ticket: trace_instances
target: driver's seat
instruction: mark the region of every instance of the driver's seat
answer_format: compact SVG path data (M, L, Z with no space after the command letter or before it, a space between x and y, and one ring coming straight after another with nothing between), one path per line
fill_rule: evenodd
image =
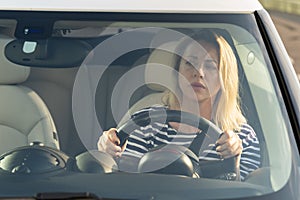
M176 41L172 42L168 42L163 44L159 47L153 50L149 56L145 65L145 71L144 76L147 87L151 92L131 106L118 125L122 124L128 120L132 114L142 109L155 105L163 105L162 98L165 93L164 92L168 89L174 91L176 87L176 70L174 70L176 60L176 56L173 52L175 51L176 45L179 44Z
M41 98L34 91L27 87L21 85L28 77L30 72L30 68L11 63L4 55L5 47L12 39L2 35L0 39L0 45L1 49L0 58L0 130L1 143L0 148L0 155L17 147L28 145L34 142L42 143L47 146L59 149L59 142L54 123L50 113L47 107Z

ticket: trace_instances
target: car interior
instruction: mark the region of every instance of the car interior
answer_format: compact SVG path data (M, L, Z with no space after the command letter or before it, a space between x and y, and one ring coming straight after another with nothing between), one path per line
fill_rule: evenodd
M88 80L93 80L96 73L92 70L99 70L101 63L95 68L92 62L91 67L85 67L98 56L93 54L93 49L100 43L116 34L107 34L94 37L75 37L54 36L46 40L38 40L38 46L33 54L24 52L26 48L24 39L1 37L2 56L7 56L1 58L1 74L6 74L1 79L1 93L8 99L9 105L0 105L4 110L10 109L15 111L0 113L1 121L6 120L7 125L2 129L10 129L3 137L13 141L5 146L1 146L1 153L8 151L14 147L28 144L37 141L45 145L59 149L68 155L75 156L88 150L96 149L96 142L102 131L119 125L125 122L131 114L140 109L159 103L165 88L152 82L162 81L171 81L165 79L164 72L159 76L155 76L161 65L173 66L175 55L165 50L172 50L172 42L165 43L158 49L144 48L129 52L117 58L102 72L103 74L94 88L93 83L86 81L84 87L77 89L78 94L73 91L79 71L84 72ZM253 99L244 70L238 49L238 45L226 29L214 28L227 39L236 54L239 66L241 105L248 122L253 126L258 136L262 151L261 157L263 170L268 169L268 154L263 133ZM112 98L116 86L126 73L138 66L143 66L144 71L139 78L146 84L129 93L126 85L118 91L118 98ZM97 129L98 126L85 127L84 132L78 133L73 113L74 109L78 109L80 114L87 119L93 118L92 113L96 113L96 122L90 123L99 123L101 129ZM74 104L74 93L81 97L80 105ZM260 184L261 179L257 175L253 180L249 177L249 182ZM121 107L123 99L127 100L130 93L129 101L125 108ZM6 113L16 114L8 118ZM65 57L61 57L66 52L71 52ZM266 172L258 172L258 174L269 174ZM150 37L154 38L156 34L152 33ZM95 107L89 107L95 103ZM11 122L7 120L14 118Z
M1 45L0 43L2 49L0 71L1 71L0 82L1 83L0 87L2 99L0 107L1 113L0 112L1 124L1 133L2 143L0 149L1 154L5 153L17 147L21 146L30 145L30 143L37 141L54 148L59 148L59 143L56 128L52 116L49 111L47 106L38 94L30 88L25 86L24 85L30 74L30 68L21 66L10 62L4 57L4 47L11 40L6 37L1 36Z

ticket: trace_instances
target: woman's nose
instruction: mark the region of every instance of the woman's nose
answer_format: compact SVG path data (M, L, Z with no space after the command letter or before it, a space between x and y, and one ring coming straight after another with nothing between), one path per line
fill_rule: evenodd
M198 66L200 67L194 68L194 75L193 73L194 77L198 77L199 75L200 78L204 78L204 71L202 66Z

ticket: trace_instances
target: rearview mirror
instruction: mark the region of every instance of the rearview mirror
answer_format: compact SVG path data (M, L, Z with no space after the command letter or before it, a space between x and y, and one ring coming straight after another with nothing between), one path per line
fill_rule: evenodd
M50 39L31 41L27 41L23 39L19 39L9 42L5 48L5 55L11 62L25 66L36 67L64 68L67 68L80 66L88 54L93 48L89 43L83 40L78 39L74 38L48 38Z

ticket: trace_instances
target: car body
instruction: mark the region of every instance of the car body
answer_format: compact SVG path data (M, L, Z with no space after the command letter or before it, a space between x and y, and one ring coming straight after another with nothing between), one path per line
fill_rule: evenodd
M79 1L53 0L48 2L34 1L12 0L0 3L0 42L1 54L0 69L0 125L1 129L0 186L0 198L29 199L99 198L104 199L279 199L300 199L300 162L299 158L300 130L300 89L298 80L288 55L272 21L268 14L258 1L250 0L221 0L199 1L189 0L183 1L173 0L157 1L115 0L111 1L91 0ZM146 173L137 173L121 169L118 162L108 155L97 150L97 142L103 131L113 127L121 127L134 112L144 107L159 103L153 99L162 95L169 82L165 82L172 72L165 69L169 62L152 60L157 49L174 53L173 43L197 29L208 29L216 31L228 40L238 59L240 85L241 107L249 123L254 129L260 142L261 153L259 169L252 172L242 181L205 178L176 174ZM37 107L17 95L9 97L11 87L19 87L13 92L25 89L24 94L31 99L39 98ZM159 63L157 70L150 73L151 63ZM166 60L171 56L158 51L162 58ZM33 107L34 114L29 114L29 107ZM37 117L37 122L30 121ZM39 123L47 118L44 124ZM14 77L15 70L19 74ZM152 97L144 100L148 95Z

